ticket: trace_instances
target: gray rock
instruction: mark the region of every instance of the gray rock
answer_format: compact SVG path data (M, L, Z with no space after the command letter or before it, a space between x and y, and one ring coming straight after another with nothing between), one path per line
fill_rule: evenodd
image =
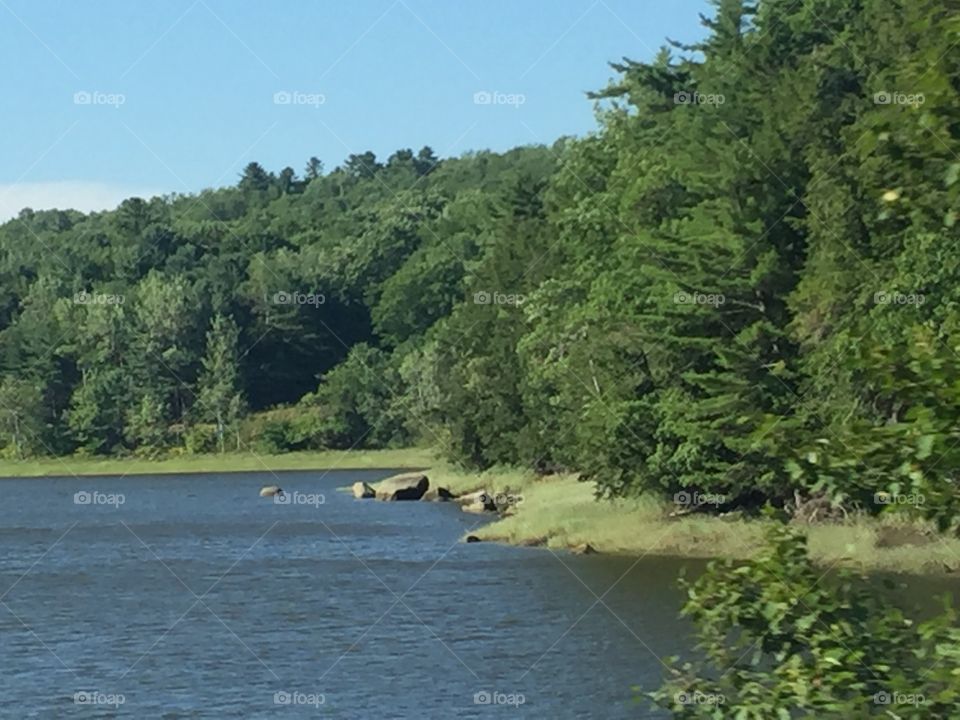
M455 500L457 496L450 492L447 488L441 487L430 487L420 500L427 501L448 501Z
M376 499L384 501L420 500L428 490L429 484L427 476L421 473L404 473L386 479L374 485Z

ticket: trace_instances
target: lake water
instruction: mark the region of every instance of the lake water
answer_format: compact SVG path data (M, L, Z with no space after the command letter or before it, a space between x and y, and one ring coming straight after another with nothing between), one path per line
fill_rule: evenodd
M454 504L360 502L335 489L359 480L375 481L391 471L314 472L259 473L3 480L0 510L0 644L2 717L262 718L619 718L656 717L647 704L634 702L631 686L657 687L664 671L659 658L687 651L689 638L675 617L681 601L675 582L679 561L554 554L543 549L459 543L460 536L486 519L463 513ZM257 495L261 485L281 483L292 502L280 505Z

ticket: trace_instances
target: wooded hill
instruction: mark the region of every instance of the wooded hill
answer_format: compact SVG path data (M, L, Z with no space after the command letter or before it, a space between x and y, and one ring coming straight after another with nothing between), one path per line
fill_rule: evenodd
M718 0L703 44L665 49L652 63L618 61L614 83L597 92L597 132L552 145L438 160L430 149L398 151L382 162L369 151L328 172L313 158L301 176L289 167L275 174L251 162L237 185L188 196L127 200L114 212L26 211L0 228L0 428L8 455L154 453L178 446L194 453L250 444L259 449L378 447L426 442L468 466L507 464L581 470L608 493L713 493L725 507L773 505L832 513L909 509L949 526L958 512L955 471L960 463L960 270L957 220L960 171L960 16L953 0L766 0L756 7L741 0Z

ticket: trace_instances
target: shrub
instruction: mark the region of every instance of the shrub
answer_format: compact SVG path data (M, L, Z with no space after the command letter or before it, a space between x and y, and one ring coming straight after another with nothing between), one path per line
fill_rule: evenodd
M649 697L679 718L741 718L745 720L884 717L911 719L960 717L960 631L956 626L957 615L947 603L943 614L919 626L871 592L866 585L844 572L829 580L809 559L805 536L783 526L774 527L766 549L750 563L714 562L698 581L683 584L689 597L682 612L695 623L702 660L677 667L665 685Z

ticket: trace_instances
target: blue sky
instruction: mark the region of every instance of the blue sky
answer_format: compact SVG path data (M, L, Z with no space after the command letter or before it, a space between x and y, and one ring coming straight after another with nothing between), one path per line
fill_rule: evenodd
M430 145L442 157L485 148L497 150L589 131L596 125L586 91L602 87L612 74L607 62L622 58L649 59L668 37L689 42L703 35L697 13L707 11L707 0L310 0L268 3L245 0L166 0L160 3L102 0L92 3L69 0L0 0L0 62L6 69L0 109L0 219L13 215L21 206L93 209L112 206L125 195L193 191L235 182L242 165L255 159L273 171L289 165L299 172L312 154L332 169L350 153L372 150L384 158L397 148Z

